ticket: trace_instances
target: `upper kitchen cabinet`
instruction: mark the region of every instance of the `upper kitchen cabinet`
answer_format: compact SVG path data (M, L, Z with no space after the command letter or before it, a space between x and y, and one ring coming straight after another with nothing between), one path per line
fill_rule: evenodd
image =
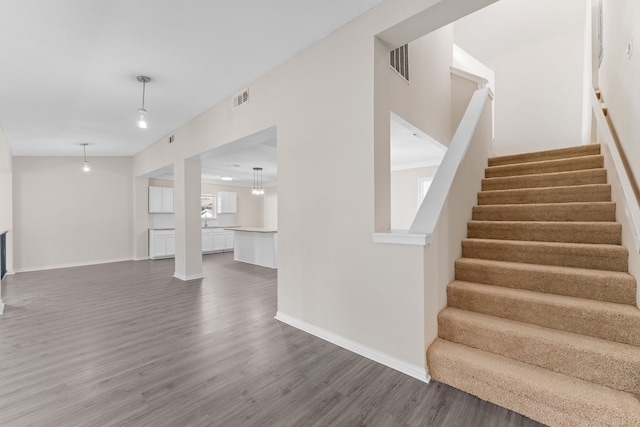
M157 187L149 186L149 213L174 213L173 204L173 188L169 187Z
M217 214L230 213L236 213L237 209L237 197L236 192L227 192L221 191L217 193Z

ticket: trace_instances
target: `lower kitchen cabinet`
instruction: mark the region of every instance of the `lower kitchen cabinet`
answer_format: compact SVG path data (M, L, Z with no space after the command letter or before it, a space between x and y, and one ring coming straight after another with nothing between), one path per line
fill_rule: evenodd
M224 250L227 251L233 251L234 249L234 231L232 230L224 230L225 241Z
M215 228L211 229L202 229L202 253L212 253L233 250L233 235L229 238L228 230Z
M149 230L149 258L151 259L166 258L175 256L175 230Z
M213 246L213 251L216 252L222 252L224 249L224 230L220 229L214 229L212 234Z
M171 229L165 230L155 230L149 229L149 259L155 259L175 257L175 230ZM202 253L212 253L229 251L233 251L233 247L234 239L232 230L225 230L218 228L207 228L202 230L201 237Z

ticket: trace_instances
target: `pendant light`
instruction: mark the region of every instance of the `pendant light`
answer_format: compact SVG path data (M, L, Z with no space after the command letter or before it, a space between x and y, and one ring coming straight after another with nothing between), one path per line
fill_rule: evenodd
M255 167L253 168L254 174L254 183L252 191L252 194L257 195L263 195L264 193L263 185L262 180L262 168L260 167Z
M152 78L145 76L137 76L137 80L143 84L142 97L142 104L141 108L138 108L137 117L137 124L139 128L143 129L147 129L147 111L144 106L145 97L146 83L150 82Z
M86 146L89 144L85 143L82 143L83 149L84 158L83 163L83 171L85 172L89 172L90 170L89 162L87 161L86 154Z

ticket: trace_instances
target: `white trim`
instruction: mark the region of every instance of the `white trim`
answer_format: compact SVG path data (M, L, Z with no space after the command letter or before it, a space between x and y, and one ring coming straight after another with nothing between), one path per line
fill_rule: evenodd
M198 279L202 279L206 276L200 273L198 274L186 275L182 275L178 273L174 273L173 277L183 281L189 281Z
M430 244L430 235L409 233L408 231L391 231L389 232L379 232L373 233L373 242L376 243L400 244L409 245L413 245L426 246Z
M364 357L379 363L424 382L429 383L431 379L427 372L427 368L411 364L396 358L380 352L374 349L351 340L293 317L278 311L275 317L275 319L296 328L346 349Z
M143 257L137 257L133 258L133 261L140 261L149 260L151 259L147 256Z
M132 261L132 258L117 258L119 259L102 260L82 262L78 263L60 264L48 266L32 267L21 269L13 269L17 273L37 271L56 269L75 267L111 263L127 261Z
M2 315L4 310L5 305L0 298L0 315Z
M591 90L591 95L592 107L597 124L597 132L604 141L609 149L611 160L615 168L615 172L618 178L622 191L625 203L624 210L629 222L635 245L636 252L640 254L640 207L637 201L623 162L610 128L603 111L604 106L600 102L596 95L595 90Z
M473 81L478 84L478 89L487 87L488 83L488 79L483 77L455 67L451 66L450 69L450 74L458 76L467 80Z

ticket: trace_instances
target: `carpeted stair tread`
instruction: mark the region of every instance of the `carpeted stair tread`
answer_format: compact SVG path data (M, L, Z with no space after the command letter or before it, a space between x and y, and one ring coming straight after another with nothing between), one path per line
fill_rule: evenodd
M438 334L442 339L504 356L526 363L630 393L640 392L640 347L633 346L539 326L449 307L441 311L438 317Z
M620 245L621 239L622 227L620 223L612 222L563 222L525 221L481 221L473 220L468 222L467 229L467 237L472 238L510 240L539 241L555 242L607 244Z
M604 425L625 426L640 425L640 402L637 397L631 394L520 362L501 356L436 338L427 351L427 363L430 374L433 379L463 390L480 398L487 400L544 423L555 426L585 426Z
M591 184L587 185L550 187L502 190L482 191L478 192L478 205L509 204L528 204L551 203L590 202L604 202L611 201L611 186L608 184Z
M476 258L492 260L573 267L626 272L628 268L628 251L626 247L617 245L549 242L522 241L485 239L464 239L462 243L462 256L468 258Z
M521 163L498 166L490 166L485 169L485 178L491 178L511 176L558 172L591 169L598 169L604 167L604 157L601 155L592 155L565 159L558 159L533 162Z
M600 169L591 169L575 171L549 173L491 178L484 178L482 181L482 191L498 190L522 188L534 188L560 186L582 185L593 184L607 184L607 176L606 169L602 168Z
M634 306L585 299L475 283L456 280L447 286L448 306L461 309L531 324L636 346L640 346L640 310Z
M607 221L611 222L615 221L615 211L616 207L614 202L575 202L571 203L552 203L530 204L506 204L474 206L472 213L472 220L507 221L573 221L586 222Z
M502 261L468 258L459 258L455 264L455 276L456 280L555 294L635 306L637 284L635 278L626 272L609 271L570 267L542 265Z
M640 426L640 311L637 306L637 280L628 273L629 251L622 243L622 225L616 222L616 205L611 200L611 191L599 144L491 158L467 228L467 238L462 241L462 257L455 261L455 280L447 286L447 307L438 314L438 338L427 348L427 366L432 378L550 425L590 425Z
M589 144L580 146L549 150L529 153L501 156L490 158L488 160L488 166L495 166L518 163L534 162L547 160L562 159L593 155L597 155L601 153L599 144Z

